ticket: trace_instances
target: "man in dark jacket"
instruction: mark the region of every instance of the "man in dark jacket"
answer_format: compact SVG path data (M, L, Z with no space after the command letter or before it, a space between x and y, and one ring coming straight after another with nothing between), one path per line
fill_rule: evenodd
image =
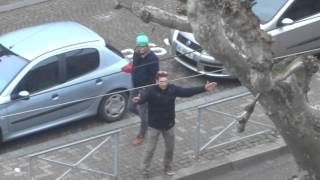
M133 56L133 61L132 80L134 88L143 87L155 83L155 78L156 74L159 69L159 61L157 56L149 48L149 40L147 36L142 32L136 37L136 49ZM130 102L129 105L129 109L133 112L139 115L141 121L140 126L140 130L137 136L133 139L132 143L135 145L142 144L145 135L147 130L148 124L148 104L143 104L136 107L135 105ZM138 94L145 89L143 88L139 89L131 91L131 97L138 95Z
M177 86L168 83L167 73L163 71L158 71L156 79L157 86L150 87L142 94L133 98L132 101L136 103L141 104L148 103L149 113L148 112L149 118L149 131L148 129L149 137L147 147L146 154L143 161L143 179L148 179L150 164L157 145L159 135L161 134L164 138L165 145L164 166L165 173L168 175L173 175L174 173L171 168L171 164L173 159L174 145L174 135L175 115L175 101L176 97L188 97L216 88L217 83L213 82L209 83L209 82L203 86L187 88L184 88Z

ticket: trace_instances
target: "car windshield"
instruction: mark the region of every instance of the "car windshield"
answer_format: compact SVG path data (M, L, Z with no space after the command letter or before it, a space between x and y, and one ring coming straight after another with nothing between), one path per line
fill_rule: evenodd
M253 5L252 10L255 14L260 20L262 24L264 24L272 19L276 14L284 5L288 0L252 0Z
M0 89L0 93L2 93L2 92L15 77L28 62L28 61L14 54L0 45Z

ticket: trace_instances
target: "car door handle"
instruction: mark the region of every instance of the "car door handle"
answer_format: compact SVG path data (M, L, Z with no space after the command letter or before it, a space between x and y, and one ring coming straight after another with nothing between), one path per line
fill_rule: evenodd
M103 82L102 79L97 79L96 81L96 85L100 85L104 83Z
M53 94L51 97L52 100L58 100L59 99L59 95L57 94Z

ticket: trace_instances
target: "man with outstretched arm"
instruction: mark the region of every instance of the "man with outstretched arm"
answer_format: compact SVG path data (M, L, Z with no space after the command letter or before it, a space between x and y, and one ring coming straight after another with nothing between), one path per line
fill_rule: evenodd
M149 177L149 171L151 163L152 158L154 154L160 134L164 137L165 151L163 164L164 166L164 172L168 175L174 175L174 172L172 170L172 165L174 149L175 139L174 133L175 117L175 101L176 97L190 97L197 94L214 89L218 84L215 82L207 82L204 86L184 88L168 83L168 73L164 71L158 71L156 75L156 83L157 85L150 87L143 93L138 96L133 97L132 101L135 103L140 104L148 103L148 116L149 120L148 139L146 149L146 153L143 160L142 175L142 180L147 180Z

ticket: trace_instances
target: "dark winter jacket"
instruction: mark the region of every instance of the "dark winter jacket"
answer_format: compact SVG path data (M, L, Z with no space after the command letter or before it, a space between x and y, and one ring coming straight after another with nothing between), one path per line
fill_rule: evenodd
M133 85L134 87L138 87L147 85L155 83L156 75L156 74L159 69L159 62L158 58L155 54L155 53L151 51L146 55L147 56L143 58L139 53L135 52L133 56L133 62L132 79Z
M148 88L145 92L141 94L140 99L138 103L141 104L148 102L148 110L149 119L148 123L150 127L160 130L167 130L171 128L175 125L175 101L176 97L187 97L204 92L205 90L204 86L198 87L184 88L170 84L169 84L167 88L163 90L158 86L153 86Z

